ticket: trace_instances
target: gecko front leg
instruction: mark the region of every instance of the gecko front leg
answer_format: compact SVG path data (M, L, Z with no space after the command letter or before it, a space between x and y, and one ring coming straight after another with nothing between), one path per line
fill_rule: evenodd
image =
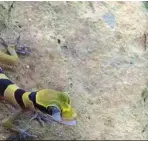
M44 116L43 113L42 113L35 111L34 110L34 115L30 120L30 122L35 119L39 122L42 127L44 127L44 123L47 123L48 121L47 117Z
M15 64L19 62L19 58L15 50L15 48L16 47L7 45L7 43L3 40L4 39L0 37L1 43L6 49L9 53L10 54L7 54L3 52L0 51L0 61L7 64Z
M20 35L17 39L17 42L14 44L7 44L4 40L4 39L0 37L0 41L3 46L5 47L9 54L3 53L5 52L0 51L0 61L7 64L12 65L17 64L19 61L18 53L19 54L27 55L31 53L31 51L29 47L25 46L21 46L20 43Z

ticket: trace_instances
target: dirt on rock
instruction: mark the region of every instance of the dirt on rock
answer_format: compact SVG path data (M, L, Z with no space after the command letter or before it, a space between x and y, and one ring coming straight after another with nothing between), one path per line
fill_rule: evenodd
M30 131L35 134L39 134L42 140L48 139L55 140L94 139L104 140L111 139L132 140L130 139L144 140L148 139L148 116L147 103L144 102L142 95L143 90L147 87L148 75L148 39L148 11L142 2L25 2L0 2L0 11L2 11L0 17L0 35L7 41L12 42L20 35L21 44L31 47L32 52L29 56L20 56L21 63L12 70L5 69L6 74L17 84L21 87L27 90L47 88L70 92L73 107L76 108L78 115L77 120L78 122L76 126L68 127L54 122L41 128L37 121L29 122L29 116L25 113L16 123L21 127L26 127L31 126ZM4 102L0 102L0 121L15 111L10 105ZM0 139L6 139L11 133L0 125Z

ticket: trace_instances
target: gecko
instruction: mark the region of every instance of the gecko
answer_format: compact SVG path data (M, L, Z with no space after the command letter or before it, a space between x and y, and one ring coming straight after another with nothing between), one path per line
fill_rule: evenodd
M29 110L34 112L36 113L34 117L31 119L36 118L40 119L39 120L39 121L43 120L43 117L41 118L37 111L39 111L39 113L42 113L48 116L54 120L60 123L68 125L76 125L76 120L75 120L77 116L76 111L72 106L70 97L68 93L66 92L58 91L51 89L44 89L33 91L27 91L21 88L16 84L11 81L5 74L2 68L0 68L0 98L4 100L5 100L13 105L17 108L16 112L11 115L8 117L2 120L2 125L6 128L19 134L24 134L28 136L34 137L35 136L28 133L27 134L27 130L21 129L20 128L13 124L15 119L22 113ZM16 49L14 46L8 45L2 38L2 43L6 48L9 54L0 51L0 62L10 65L17 65L20 60L19 59L17 51L16 53Z

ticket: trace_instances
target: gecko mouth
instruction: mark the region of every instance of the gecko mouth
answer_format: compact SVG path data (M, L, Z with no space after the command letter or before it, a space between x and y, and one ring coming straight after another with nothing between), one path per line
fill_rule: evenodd
M62 118L61 111L58 107L53 107L51 108L50 106L50 111L51 109L50 114L53 120L65 125L69 125L73 126L76 125L76 120L72 119L73 120L67 120Z
M66 120L62 119L61 113L59 112L57 113L52 114L52 118L56 121L57 121L65 125L69 125L73 126L76 125L76 120Z

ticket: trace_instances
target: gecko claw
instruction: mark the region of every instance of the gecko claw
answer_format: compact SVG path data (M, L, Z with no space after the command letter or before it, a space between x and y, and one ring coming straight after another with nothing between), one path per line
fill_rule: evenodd
M7 48L8 46L4 39L1 37L0 38L1 44L5 47Z
M42 127L44 126L44 122L45 123L48 121L46 117L38 113L37 113L29 120L31 121L35 119L39 122Z
M29 129L25 130L21 129L19 134L11 136L8 137L7 140L12 141L13 140L24 141L31 140L35 138L37 138L37 136L35 135L33 135L27 132Z
M12 46L15 47L16 53L23 55L27 55L31 54L31 50L30 47L24 46L26 45L21 45L20 42L20 34L19 37L14 41L16 42L12 43ZM0 38L0 43L6 48L8 48L9 44L10 43L7 43L1 36Z
M27 55L31 54L31 51L29 47L23 46L21 46L17 48L16 51L18 54Z
M25 55L29 55L31 53L31 49L28 47L20 44L20 34L19 37L16 39L15 44L16 48L16 52L19 54Z
M28 132L29 129L25 130L21 129L21 131L20 135L24 137L26 137L37 138L37 136L35 135L33 135L29 133Z
M18 47L20 44L20 34L16 40L15 39L15 43Z

